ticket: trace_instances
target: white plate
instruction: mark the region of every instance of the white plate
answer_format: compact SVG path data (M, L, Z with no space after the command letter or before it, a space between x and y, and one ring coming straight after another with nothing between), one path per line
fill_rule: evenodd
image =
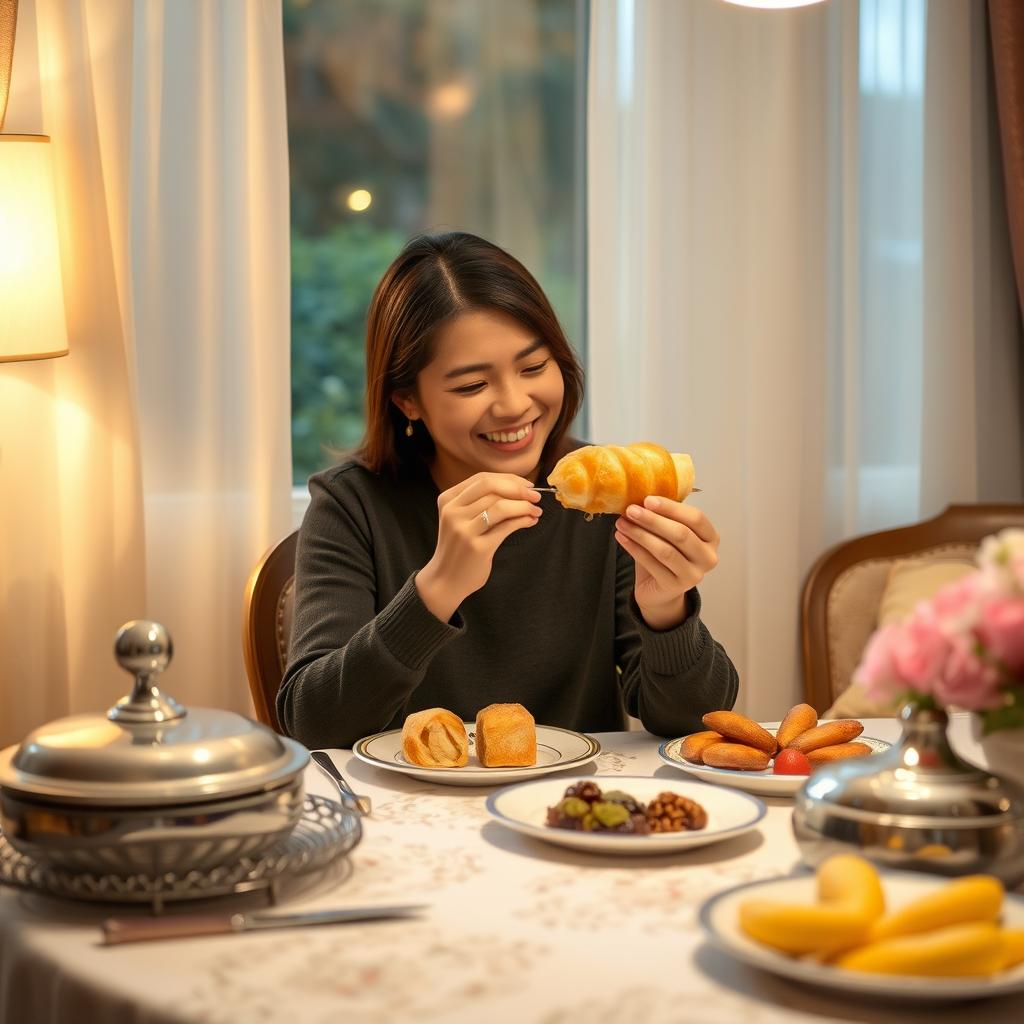
M738 836L754 828L767 811L763 802L744 793L687 781L673 782L658 778L613 775L543 780L510 786L490 795L486 800L487 809L498 822L523 834L558 845L599 853L646 855L683 851ZM584 832L553 827L545 825L547 808L557 803L564 795L566 788L580 781L594 781L604 790L621 790L644 804L667 790L698 802L707 812L708 822L704 829L685 832L642 835Z
M681 745L687 736L663 742L659 748L659 755L666 763L683 770L704 781L725 785L760 795L775 796L794 795L807 780L808 775L774 775L771 767L758 771L746 771L693 764L682 757L680 751ZM854 741L867 743L876 754L891 747L890 742L861 735ZM773 733L778 727L780 722L758 723Z
M711 943L745 963L797 981L842 992L903 1000L939 1002L1002 995L1024 991L1024 964L996 976L980 978L943 978L870 974L845 970L789 956L758 943L744 934L738 926L738 905L751 897L802 903L816 902L816 880L812 873L740 885L712 896L700 908L700 921ZM949 879L930 875L899 872L882 872L882 880L888 910L893 910L948 883ZM1002 923L1009 927L1024 928L1024 898L1008 894L1004 897Z
M588 735L563 728L537 725L537 763L531 766L487 768L480 764L475 754L474 733L475 723L465 723L469 740L469 764L460 768L428 768L409 763L402 753L401 730L393 730L362 738L353 746L353 753L361 760L378 768L398 772L414 778L437 783L464 786L487 786L503 784L561 771L592 759L601 751L600 743Z

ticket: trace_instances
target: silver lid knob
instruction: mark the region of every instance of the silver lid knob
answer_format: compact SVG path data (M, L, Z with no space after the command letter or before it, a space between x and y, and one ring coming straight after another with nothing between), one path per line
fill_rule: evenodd
M167 668L173 653L173 644L167 631L161 624L147 620L132 620L121 627L117 634L114 646L115 656L120 666L135 676L132 693L118 701L106 714L110 720L125 724L153 724L167 722L184 717L186 710L171 697L161 693L155 681L156 676Z

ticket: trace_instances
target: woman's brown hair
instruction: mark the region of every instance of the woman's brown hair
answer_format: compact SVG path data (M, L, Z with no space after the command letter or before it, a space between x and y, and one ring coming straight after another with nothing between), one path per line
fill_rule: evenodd
M394 396L414 389L418 374L433 358L438 329L457 315L470 311L487 310L503 312L537 334L546 344L564 379L564 396L561 411L542 452L541 467L548 467L561 450L567 431L583 400L583 372L546 296L535 278L519 261L499 247L470 233L453 232L412 237L386 272L375 290L368 313L366 351L365 436L354 456L371 471L399 475L433 456L434 443L419 424L410 438L406 436L404 418L392 400Z

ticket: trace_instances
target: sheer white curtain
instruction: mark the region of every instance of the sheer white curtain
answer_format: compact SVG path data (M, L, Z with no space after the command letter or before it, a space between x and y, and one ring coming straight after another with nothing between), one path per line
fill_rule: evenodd
M1020 348L985 68L983 3L976 0L927 5L921 0L855 0L790 11L757 11L708 0L611 0L593 5L588 158L590 257L589 387L592 434L598 442L648 438L694 453L704 506L722 533L721 565L704 583L705 617L741 669L741 708L759 717L775 717L801 693L797 641L800 586L813 559L838 538L935 514L949 502L1021 498Z
M63 361L5 366L0 372L0 595L0 743L14 742L29 729L63 713L104 709L129 683L111 658L115 628L131 617L156 617L168 627L177 647L166 685L184 702L249 710L240 650L241 597L249 571L262 551L289 528L289 272L287 162L280 1L208 3L194 0L21 0L7 131L46 132L53 138L71 352Z

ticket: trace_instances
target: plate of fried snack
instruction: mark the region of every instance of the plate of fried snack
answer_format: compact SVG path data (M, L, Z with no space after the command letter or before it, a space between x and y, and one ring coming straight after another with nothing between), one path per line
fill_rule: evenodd
M560 727L537 725L528 709L517 703L496 703L479 710L473 722L465 721L445 708L431 708L409 714L401 729L374 734L359 740L352 749L356 757L373 766L428 781L464 786L497 785L564 770L590 760L600 752L600 743L588 735Z
M741 885L713 896L701 907L700 922L713 944L746 963L798 981L843 992L902 1000L941 1002L1024 992L1024 898L1005 893L999 880L987 874L951 878L907 872L878 872L872 864L856 854L837 854L821 862L816 872Z
M728 785L762 795L786 796L796 793L814 768L845 758L868 756L890 748L887 741L863 736L863 723L853 719L818 720L816 710L808 704L797 704L780 723L758 723L734 711L715 711L702 716L705 730L665 742L658 748L662 760L703 780Z
M767 811L763 802L747 794L688 781L668 784L664 779L633 776L590 776L571 779L545 779L508 786L488 796L487 809L496 821L518 832L557 845L603 854L647 855L682 851L742 835L755 827Z

